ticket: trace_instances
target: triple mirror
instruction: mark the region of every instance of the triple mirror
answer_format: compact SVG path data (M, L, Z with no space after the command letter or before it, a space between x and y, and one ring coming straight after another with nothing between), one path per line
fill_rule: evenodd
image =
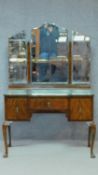
M65 28L58 27L57 25L48 23L46 23L38 27L32 29L31 40L29 43L29 48L27 42L27 41L25 37L25 33L23 32L20 33L13 36L9 38L8 42L9 68L9 83L12 84L29 84L27 83L36 84L71 84L83 84L87 85L90 84L90 74L91 54L90 41L90 37L83 35L80 34L76 32L72 32L71 39L68 39L68 30Z

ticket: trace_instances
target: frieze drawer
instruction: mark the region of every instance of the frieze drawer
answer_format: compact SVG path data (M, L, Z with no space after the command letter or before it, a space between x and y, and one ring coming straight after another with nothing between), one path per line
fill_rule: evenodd
M64 110L64 113L67 108L68 110L68 98L60 97L53 97L55 98L51 97L39 97L41 98L37 97L39 98L35 97L37 98L29 98L29 108L32 110L39 111L37 110L44 111L42 110L47 111L59 111L63 112Z

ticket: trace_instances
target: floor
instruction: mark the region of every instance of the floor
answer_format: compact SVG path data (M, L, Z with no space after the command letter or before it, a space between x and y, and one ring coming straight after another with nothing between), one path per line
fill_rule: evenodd
M7 158L3 158L3 147L1 142L0 147L0 175L67 175L94 175L98 174L98 145L96 142L95 146L95 150L96 158L92 159L90 158L90 154L89 149L86 145L87 143L83 141L79 141L75 140L75 141L71 140L67 140L63 141L64 140L52 141L48 141L44 140L38 141L27 140L24 140L20 141L13 141L13 147L9 148L9 157Z

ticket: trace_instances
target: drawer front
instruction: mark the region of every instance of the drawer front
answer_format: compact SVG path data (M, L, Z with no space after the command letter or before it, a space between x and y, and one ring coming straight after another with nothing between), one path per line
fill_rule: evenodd
M75 121L92 121L93 117L93 98L91 97L72 97L70 100L70 120Z
M27 106L27 101L26 97L5 97L5 119L8 120L17 120L19 121L24 120L28 120L29 118L28 112L27 109L28 104Z
M41 98L29 98L29 108L32 110L39 111L37 110L42 111L61 111L61 112L65 111L68 107L68 99L66 98L59 98L61 97L56 98L56 97L54 98L50 97L52 98L48 97L50 98L43 97L39 97Z

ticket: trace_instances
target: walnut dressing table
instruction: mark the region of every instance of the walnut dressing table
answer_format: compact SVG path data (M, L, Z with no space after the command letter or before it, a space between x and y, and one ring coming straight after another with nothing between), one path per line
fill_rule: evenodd
M91 89L91 77L90 79L91 71L91 40L89 36L81 34L78 32L72 31L72 36L70 41L68 36L69 32L64 26L64 28L60 27L55 24L46 23L32 29L31 39L28 43L24 32L19 33L10 37L8 40L8 47L9 85L9 89L4 96L5 114L5 120L2 126L5 150L4 157L8 157L7 131L9 134L9 146L11 146L11 127L10 123L14 121L29 121L31 118L33 113L49 112L50 113L65 113L68 121L75 121L86 122L89 124L88 141L88 145L90 148L90 154L92 158L95 157L93 151L96 130L96 126L93 119L94 118L93 111L93 92Z
M94 144L96 129L96 125L94 124L93 117L93 93L91 89L67 89L53 88L47 89L49 88L43 89L39 88L37 89L22 89L8 90L4 96L5 114L5 120L2 126L3 133L4 147L5 148L4 153L4 157L8 157L8 153L7 134L8 131L9 135L9 146L11 146L11 132L10 123L14 121L29 121L31 118L33 113L40 112L38 113L44 112L55 113L53 112L65 113L67 117L68 121L75 121L75 122L79 121L83 122L84 121L90 124L88 128L89 128L88 137L88 145L90 148L90 154L92 158L96 156L94 155L93 150Z

